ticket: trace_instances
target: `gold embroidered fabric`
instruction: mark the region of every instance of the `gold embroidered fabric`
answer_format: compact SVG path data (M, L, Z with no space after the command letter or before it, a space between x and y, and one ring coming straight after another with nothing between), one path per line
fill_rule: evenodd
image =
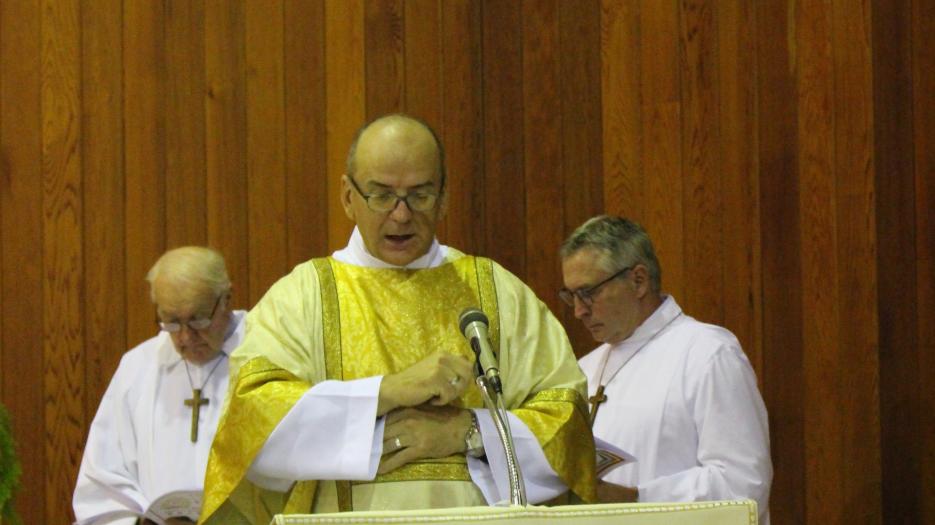
M412 270L361 268L328 258L309 261L275 284L248 316L244 343L231 355L231 376L237 378L228 401L228 414L222 420L209 462L203 523L231 525L269 523L268 516L281 512L335 511L341 508L363 510L374 508L421 508L485 504L482 495L470 480L463 455L411 464L366 483L328 482L297 483L288 494L277 494L254 487L243 477L274 426L310 386L327 379L347 380L399 372L437 350L474 358L458 327L458 316L465 307L479 307L488 315L493 348L498 349L505 402L538 438L553 469L584 501L594 501L594 444L580 409L587 383L579 369L563 329L551 313L521 281L491 260L466 256L450 249L448 262L434 269ZM482 407L480 395L475 386L454 404L464 407Z

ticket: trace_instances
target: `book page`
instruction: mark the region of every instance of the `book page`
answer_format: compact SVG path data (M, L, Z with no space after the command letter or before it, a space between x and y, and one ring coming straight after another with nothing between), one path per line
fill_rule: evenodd
M638 461L634 456L614 445L599 438L595 437L596 463L596 475L599 479L609 472L621 466Z
M165 525L165 521L170 518L175 518L184 517L197 522L200 513L203 493L201 490L175 491L162 495L151 503L143 517L151 520L155 522L159 525Z

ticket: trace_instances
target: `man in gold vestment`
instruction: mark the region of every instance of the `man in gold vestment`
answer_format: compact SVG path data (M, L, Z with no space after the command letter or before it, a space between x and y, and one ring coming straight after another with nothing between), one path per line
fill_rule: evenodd
M482 308L490 321L491 342L499 358L504 397L530 503L545 501L570 490L588 502L594 498L594 452L584 404L586 384L561 325L527 286L495 262L466 255L435 240L436 225L446 209L444 151L434 132L422 122L402 114L379 118L361 129L350 149L341 191L342 206L356 225L347 247L329 257L305 262L275 284L248 315L246 338L231 358L231 394L209 459L202 524L267 524L274 514L449 507L493 504L510 499L504 455L495 429L472 378L473 354L458 329L458 314L467 307Z

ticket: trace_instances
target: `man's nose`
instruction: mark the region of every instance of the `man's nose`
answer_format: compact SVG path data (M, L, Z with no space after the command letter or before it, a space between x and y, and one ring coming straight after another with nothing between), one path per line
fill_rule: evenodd
M179 339L183 344L187 344L191 342L196 336L195 330L190 327L186 324L182 324L179 333Z
M412 212L409 207L407 202L403 199L399 198L396 203L396 205L390 213L390 217L397 222L408 222L412 216Z

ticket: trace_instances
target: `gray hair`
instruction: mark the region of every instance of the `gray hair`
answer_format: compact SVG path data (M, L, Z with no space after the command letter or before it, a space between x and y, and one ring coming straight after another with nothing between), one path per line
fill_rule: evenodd
M228 293L231 289L231 285L223 256L217 251L209 248L198 246L186 246L169 250L161 256L147 273L146 279L150 284L150 291L151 299L156 302L154 284L158 279L167 280L171 285L179 287L192 293L207 292L217 296Z
M399 122L414 123L426 130L432 137L435 143L438 153L438 171L440 183L439 193L444 193L446 178L446 174L445 151L441 140L435 130L424 121L418 118L401 113L394 113L375 118L358 129L349 149L346 161L346 174L349 176L356 174L356 152L359 141L363 133L372 125L378 123L395 121Z
M565 240L560 249L560 257L564 260L583 249L594 249L600 253L597 263L610 273L639 264L644 265L648 271L652 292L659 293L661 289L661 270L651 241L645 230L637 223L625 218L601 215L590 219L580 226Z

